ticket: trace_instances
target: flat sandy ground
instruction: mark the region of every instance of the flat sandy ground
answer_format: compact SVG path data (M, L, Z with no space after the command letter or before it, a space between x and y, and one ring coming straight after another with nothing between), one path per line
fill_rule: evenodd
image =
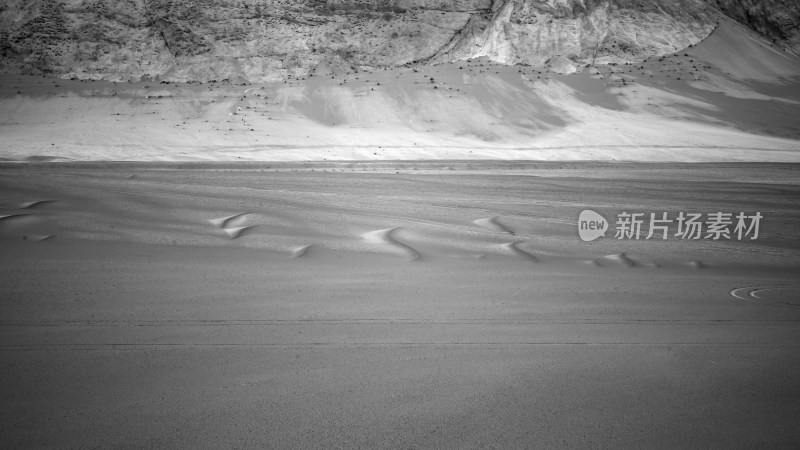
M0 172L0 318L0 441L4 448L672 448L790 448L800 443L800 230L800 180L797 166L757 164L409 163L210 165L194 168L171 165L5 165ZM604 239L583 243L578 237L577 214L588 207L613 221L619 212L762 213L759 239L617 240L612 229Z

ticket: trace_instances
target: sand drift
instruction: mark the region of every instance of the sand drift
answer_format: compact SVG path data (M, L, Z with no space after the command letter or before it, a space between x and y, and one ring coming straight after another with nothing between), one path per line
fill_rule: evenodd
M800 188L793 165L566 164L445 162L216 165L180 169L170 164L10 164L0 169L0 399L0 442L14 448L168 447L173 448L403 448L660 447L778 447L798 441L800 334L797 275L800 271ZM679 239L615 239L613 233L589 243L579 240L577 219L585 208L609 218L620 212L762 212L759 239Z
M634 64L581 67L580 74L560 75L530 66L507 66L484 59L333 76L316 76L287 82L247 85L224 83L95 82L0 74L0 124L4 142L0 159L11 161L300 161L365 160L563 160L682 162L800 162L800 58L779 51L744 27L725 22L700 45Z

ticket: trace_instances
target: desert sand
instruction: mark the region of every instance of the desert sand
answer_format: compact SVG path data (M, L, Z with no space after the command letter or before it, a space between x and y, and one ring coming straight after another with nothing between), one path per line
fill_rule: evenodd
M43 160L70 161L291 161L495 159L508 160L564 160L684 162L800 162L800 74L800 59L773 47L739 24L724 21L707 39L696 46L639 64L581 67L580 73L565 76L544 68L500 65L485 59L330 76L317 76L266 84L238 84L222 80L211 83L125 82L92 81L0 74L0 158L12 161Z
M553 67L505 66L484 59L304 78L264 84L89 81L0 74L0 446L6 448L791 448L800 443L800 208L800 61L735 23L724 21L704 42L687 49L637 64L597 65L564 76ZM729 233L681 239L674 220L660 236L617 239L619 218L627 214L669 216L730 214ZM578 217L590 209L610 222L605 236L587 243L580 238ZM760 218L759 229L736 230L735 215Z
M0 380L0 440L9 448L319 448L792 447L798 440L800 348L800 243L800 183L795 165L775 164L412 162L207 164L194 168L188 163L6 163L0 170ZM579 240L577 218L582 209L592 209L609 218L620 212L759 212L764 215L758 239L615 239L613 230L593 243Z

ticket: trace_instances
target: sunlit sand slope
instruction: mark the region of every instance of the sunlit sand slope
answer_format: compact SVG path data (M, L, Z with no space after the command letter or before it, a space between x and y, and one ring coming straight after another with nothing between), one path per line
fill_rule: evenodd
M334 77L320 76L278 84L234 85L229 83L183 84L85 82L10 75L2 75L0 86L0 130L3 136L0 158L15 160L75 159L80 160L395 160L444 159L694 161L797 161L800 135L800 59L780 52L740 25L724 22L706 41L683 51L637 64L597 66L573 75L560 75L526 66L501 66L485 59Z

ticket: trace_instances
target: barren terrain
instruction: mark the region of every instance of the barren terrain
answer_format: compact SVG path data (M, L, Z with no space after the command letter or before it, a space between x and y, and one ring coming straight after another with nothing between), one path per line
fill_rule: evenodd
M132 83L96 82L0 74L0 157L7 160L250 161L397 160L443 159L684 161L689 162L798 162L800 146L800 59L773 47L744 27L728 20L699 45L640 63L579 68L580 73L562 74L552 71L565 69L500 65L485 58L437 65L306 78L266 84L140 82Z
M205 164L192 169L190 164L12 164L0 169L0 279L1 441L11 448L220 448L277 448L694 447L788 447L797 442L800 345L797 274L800 269L800 189L795 165L721 164L488 163L487 162ZM614 239L614 228L601 240L583 243L578 237L577 214L591 208L612 221L621 211L762 213L758 239L679 239L672 224L669 239Z
M217 1L203 9L184 0L11 1L0 9L0 116L0 448L791 448L800 443L800 208L800 71L795 6L728 0L715 3L744 23L738 23L704 1L455 0L434 4L424 1Z

